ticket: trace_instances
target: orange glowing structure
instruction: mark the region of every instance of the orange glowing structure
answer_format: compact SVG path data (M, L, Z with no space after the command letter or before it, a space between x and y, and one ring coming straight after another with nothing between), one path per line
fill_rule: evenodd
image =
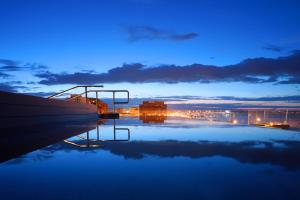
M162 123L167 117L167 106L164 102L158 101L144 101L143 103L139 105L139 116L141 120L145 123Z

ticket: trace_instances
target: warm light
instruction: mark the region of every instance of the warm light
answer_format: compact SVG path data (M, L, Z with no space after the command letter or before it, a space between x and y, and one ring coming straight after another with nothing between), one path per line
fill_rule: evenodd
M256 118L256 121L260 122L262 120L259 118L260 117Z
M234 121L231 123L236 124L239 122L237 120L232 120Z
M270 122L270 126L273 126L273 124L274 123Z

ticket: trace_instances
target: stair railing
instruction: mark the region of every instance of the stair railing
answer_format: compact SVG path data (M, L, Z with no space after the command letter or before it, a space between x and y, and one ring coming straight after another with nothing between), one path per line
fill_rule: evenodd
M98 110L98 99L99 93L109 92L113 94L113 112L115 112L115 105L118 104L128 104L129 102L129 91L127 90L90 90L86 91L80 94L74 96L66 100L69 101L75 99L82 96L84 93L86 96L86 100L87 98L87 93L91 93L95 92L96 96L96 105ZM127 96L125 101L115 101L115 94L118 93L126 93L126 97Z
M48 97L48 99L52 99L52 98L61 96L67 92L78 88L83 88L85 89L85 93L84 91L80 96L83 94L85 94L86 102L87 104L88 102L88 100L87 95L89 91L88 88L101 88L104 86L102 85L85 85L81 86L76 86L62 91L52 95Z

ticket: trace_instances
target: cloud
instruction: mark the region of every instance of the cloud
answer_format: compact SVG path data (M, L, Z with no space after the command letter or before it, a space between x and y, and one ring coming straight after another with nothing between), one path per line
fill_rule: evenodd
M257 83L295 84L300 84L300 53L295 53L286 57L270 58L259 58L247 59L237 64L219 67L219 66L196 64L180 66L174 65L161 65L157 67L150 67L139 63L125 64L123 66L114 68L105 73L84 72L68 73L52 73L48 71L36 74L37 77L41 78L40 84L48 85L69 84L87 84L110 83L126 82L133 83L151 83L155 82L164 83L195 82L203 83L222 82L234 82Z
M295 77L291 78L287 80L278 82L280 84L299 84L300 82L300 77Z
M0 72L2 71L7 72L22 71L26 70L37 71L42 71L48 69L48 67L44 65L42 65L38 63L21 63L17 61L6 59L0 59Z
M124 27L125 30L128 35L128 39L130 42L134 42L142 40L162 40L181 41L190 40L195 38L198 37L198 33L193 32L189 33L179 34L175 32L160 29L150 26L128 26Z
M0 91L15 92L17 91L16 88L15 88L12 86L4 83L0 83Z
M0 71L0 77L3 78L7 78L11 76L11 75L4 73Z
M3 65L5 66L0 66L0 70L3 71L9 72L16 71L20 71L24 70L24 68L19 66L9 65Z
M276 45L268 44L269 45L265 45L263 48L263 49L275 52L279 52L278 53L283 51L284 49L285 48Z
M15 85L13 84L18 84L21 82L17 81L18 82L13 81L11 82L6 82L0 83L0 91L13 92L18 92L18 89L27 89L27 87L25 86Z
M0 59L0 65L10 65L15 66L13 65L18 65L18 62L13 60L5 59Z

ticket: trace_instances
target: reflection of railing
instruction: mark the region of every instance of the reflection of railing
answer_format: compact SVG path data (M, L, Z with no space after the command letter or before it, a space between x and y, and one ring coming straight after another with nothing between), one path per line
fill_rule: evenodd
M104 139L106 140L100 139L100 135L99 126L98 124L96 128L97 139L91 139L90 137L90 133L88 130L86 133L86 137L82 136L82 134L75 136L76 137L80 139L80 141L86 141L86 144L79 144L81 143L77 141L77 142L66 140L63 141L66 143L77 147L84 148L97 148L101 147L101 143L105 142L109 142L116 141L114 142L129 141L130 139L130 130L131 129L127 128L116 127L116 123L114 119L113 122L113 139ZM117 139L116 135L118 130L126 130L127 132L127 139Z
M55 97L62 96L60 95L66 94L66 92L79 88L84 88L85 90L85 92L81 94L85 94L86 100L86 104L87 102L87 98L88 88L94 88L101 87L101 88L104 86L100 85L99 86L95 85L95 86L90 85L86 85L84 86L76 86L62 91L58 93L52 95L47 98L50 99L51 99Z
M96 97L96 104L98 110L98 101L99 93L109 92L113 94L113 103L112 101L113 107L113 112L115 112L115 105L118 104L125 104L129 103L129 91L127 90L88 90L90 91L86 91L80 94L74 96L68 99L68 101L75 99L82 96L84 94L86 94L86 99L87 97L87 93L95 93ZM115 101L115 94L118 93L126 93L127 98L126 99L125 101Z
M269 110L248 110L232 111L231 114L231 118L230 122L234 124L245 125L251 125L263 127L274 128L278 128L287 129L290 127L289 122L289 118L288 116L289 112L288 108L287 110L280 109L282 110L271 109L267 109Z
M130 139L130 129L128 128L114 128L114 140L112 141L116 141L117 140L117 141L129 141ZM127 134L128 138L127 136L128 139L120 140L119 138L118 140L116 139L116 130L127 130Z

